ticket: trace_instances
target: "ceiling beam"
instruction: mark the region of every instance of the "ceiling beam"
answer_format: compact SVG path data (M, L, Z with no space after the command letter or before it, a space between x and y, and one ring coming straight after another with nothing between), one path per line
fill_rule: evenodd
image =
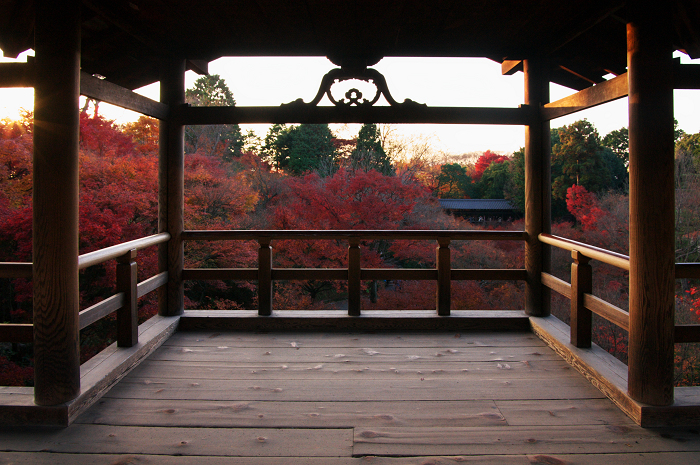
M625 97L628 93L627 73L626 73L612 79L580 91L576 93L553 102L544 105L541 111L541 116L543 120L547 121L583 110Z

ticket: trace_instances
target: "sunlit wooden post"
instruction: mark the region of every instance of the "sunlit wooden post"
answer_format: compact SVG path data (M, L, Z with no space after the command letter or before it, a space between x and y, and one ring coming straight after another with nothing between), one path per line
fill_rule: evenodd
M348 315L353 316L359 316L361 313L361 277L360 242L360 238L350 238L348 250Z
M664 2L634 2L630 10L632 20L627 26L629 104L630 200L630 297L629 301L630 315L628 373L628 390L632 399L652 405L668 405L673 403L675 255L674 240L674 170L673 70L670 9Z
M117 259L116 276L116 289L118 293L124 293L124 304L117 312L117 343L119 347L131 347L138 343L138 307L137 303L138 299L137 288L137 264L135 260L137 256L137 250L132 250Z
M529 59L524 61L525 93L525 104L529 105L537 115L525 129L525 230L527 234L525 260L527 274L525 298L525 309L528 315L545 316L549 314L549 303L541 281L541 272L550 267L546 263L549 258L549 253L543 251L544 247L538 238L539 233L548 232L551 220L549 195L551 190L549 168L549 122L543 122L539 115L540 106L549 101L548 82L544 61L540 59Z
M54 405L73 400L80 392L78 255L79 159L78 154L79 130L80 12L80 2L72 0L40 0L35 3L35 45L36 59L34 144L33 167L33 274L35 403L39 405Z
M258 238L259 245L258 256L258 301L259 307L258 314L261 316L270 316L272 312L273 285L272 280L272 251L270 238Z
M163 63L160 89L162 102L169 105L170 113L167 120L161 120L160 125L159 150L159 232L167 232L171 234L169 243L159 246L159 270L168 270L168 285L159 290L159 315L180 315L184 310L184 290L182 278L182 272L184 265L184 250L181 235L184 228L184 126L175 120L174 115L178 107L184 104L185 84L184 80L185 60L170 60Z
M590 259L576 250L572 250L572 257L574 261L571 267L571 319L570 323L571 339L571 344L581 348L587 348L591 347L592 328L592 312L584 307L584 293L592 294L592 268L590 264Z
M438 246L436 250L436 265L438 273L437 290L437 311L439 316L450 316L451 307L451 271L450 238L440 238L438 241Z

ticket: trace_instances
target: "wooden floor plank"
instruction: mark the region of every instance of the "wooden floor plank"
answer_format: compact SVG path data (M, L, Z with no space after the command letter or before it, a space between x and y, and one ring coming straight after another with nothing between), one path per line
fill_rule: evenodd
M481 378L473 382L450 379L442 380L426 377L410 379L398 379L394 381L376 380L356 380L350 384L345 379L333 380L328 379L314 380L232 380L182 379L150 379L128 378L122 381L108 393L106 397L117 398L250 401L256 400L297 401L345 401L352 398L361 401L391 401L399 397L403 400L416 401L510 399L555 399L602 398L601 394L592 386L575 377L563 378L551 383L533 384L532 379L511 379Z
M577 426L526 427L512 426L488 428L391 428L355 429L353 455L465 455L488 454L496 450L504 454L524 453L529 455L544 454L565 454L594 452L602 453L683 452L700 452L700 443L697 433L686 430L662 431L653 431L635 427L612 425L575 425Z
M129 464L277 465L295 463L314 465L440 465L456 463L522 465L544 464L630 465L700 463L700 434L689 429L647 430L637 427L586 380L531 334L422 334L178 333L123 380L67 429L0 429L0 464Z
M257 402L195 401L160 401L137 399L111 399L96 406L78 420L82 423L139 426L216 427L250 427L331 428L389 426L443 426L447 424L457 426L505 426L506 422L493 401L453 402Z
M421 348L384 348L380 346L357 348L327 348L323 347L307 348L282 347L278 348L238 348L222 345L220 346L165 346L160 348L151 356L149 360L196 361L212 361L243 362L264 361L270 363L305 363L312 362L335 363L382 361L394 362L419 360L436 362L443 361L501 361L526 360L531 361L548 359L555 360L560 358L548 347L478 347L459 349L444 349L439 347Z
M460 332L428 334L416 333L384 334L370 333L366 334L348 333L331 334L325 333L281 333L255 334L240 332L199 332L180 332L168 340L165 345L182 346L200 346L223 345L234 347L258 347L262 348L295 347L356 347L360 348L372 345L378 345L385 348L396 347L440 347L444 348L489 347L544 347L542 341L533 334L529 333Z
M418 360L395 362L349 362L341 364L333 363L300 363L222 362L145 361L131 372L131 378L181 378L186 374L187 378L200 379L235 379L239 380L252 379L313 379L346 378L350 382L355 379L389 379L415 377L448 378L457 378L467 380L487 376L491 377L518 378L558 379L569 376L579 376L577 372L562 360L470 362L441 362L437 364Z
M499 400L495 402L499 410L509 425L514 426L525 426L530 425L534 426L555 425L600 424L604 425L613 424L631 426L636 426L632 420L621 414L620 410L606 398L593 399L533 400L518 401L514 400Z
M352 429L325 429L307 430L303 429L217 428L172 428L150 427L146 430L140 427L75 424L68 428L62 429L22 428L0 429L0 450L9 452L30 451L94 454L151 454L195 456L199 455L245 457L313 457L337 457L350 456L352 448Z
M698 455L694 452L660 452L662 453L549 455L550 454L455 456L385 457L303 457L295 458L293 463L308 465L455 465L459 464L482 465L640 465L698 464ZM94 465L191 465L194 458L187 456L90 454L20 453L0 453L0 464L27 465L83 465L87 463ZM290 457L223 457L197 456L196 461L197 465L290 465Z

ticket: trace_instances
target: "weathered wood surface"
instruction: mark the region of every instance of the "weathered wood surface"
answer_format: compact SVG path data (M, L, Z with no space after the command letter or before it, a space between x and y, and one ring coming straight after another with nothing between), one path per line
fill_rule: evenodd
M176 118L184 125L279 123L364 123L373 122L380 123L469 124L524 125L537 118L536 113L526 106L515 108L463 107L425 107L413 106L409 108L388 106L380 106L362 107L320 106L300 108L292 105L260 107L174 107L170 113L176 113Z
M293 462L307 465L452 465L465 463L472 465L562 465L609 465L613 463L617 465L672 464L691 464L697 457L697 452L654 452L635 454L574 454L488 455L468 456L464 455L452 456L380 457L374 456L358 457L311 457L295 458ZM95 465L147 464L174 465L190 465L194 459L190 456L175 456L132 454L116 455L112 454L98 455L90 455L89 462ZM34 454L12 453L0 454L9 463L20 465L53 465L57 463L65 465L83 465L86 461L84 454L48 453ZM289 465L290 461L289 457L227 457L197 456L196 463L202 465Z
M697 435L689 431L668 434L658 431L618 425L574 425L572 426L545 427L531 426L510 426L496 431L486 428L460 427L425 428L355 428L354 445L354 453L360 455L411 455L426 454L465 455L486 454L496 449L501 453L552 454L561 453L584 453L588 450L594 450L599 453L618 453L653 452L657 450L687 452L697 450L698 442Z
M0 342L25 343L33 343L33 324L0 324Z
M22 429L0 430L0 463L35 464L123 463L208 464L340 464L412 465L470 463L479 464L621 464L692 463L700 450L700 437L686 429L646 430L638 427L531 333L454 332L438 334L299 333L179 332L65 430ZM337 354L352 354L358 360L349 362ZM187 362L188 357L206 360ZM426 358L408 357L420 353Z
M168 106L160 102L158 102L127 89L102 79L93 76L85 72L81 72L80 77L80 93L85 96L99 100L161 120L167 118L169 110Z
M544 105L541 111L541 115L544 120L551 120L622 98L627 96L628 91L627 78L626 73L611 79L580 91L574 94Z

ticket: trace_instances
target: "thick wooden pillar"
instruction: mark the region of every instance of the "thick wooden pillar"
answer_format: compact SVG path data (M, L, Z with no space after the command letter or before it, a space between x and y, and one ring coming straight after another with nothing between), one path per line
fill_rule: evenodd
M527 236L525 258L525 267L527 271L525 306L526 314L536 316L545 316L549 314L549 300L541 281L541 272L549 269L549 253L538 239L540 233L551 231L551 203L550 199L551 183L549 146L550 148L549 124L538 117L529 125L525 127L525 229ZM543 60L537 59L524 60L525 92L525 103L535 109L539 115L540 106L549 101L549 83Z
M670 405L673 401L675 250L674 245L674 163L672 58L670 8L662 2L637 2L631 8L632 20L627 26L629 101L630 201L630 303L628 378L629 394L633 399L653 405Z
M159 314L172 316L182 314L184 306L184 290L182 278L182 272L184 265L184 249L181 235L184 227L184 126L174 121L172 116L176 108L185 102L185 85L184 81L185 67L185 60L164 61L160 86L161 102L168 104L171 110L168 119L160 122L159 157L159 232L168 232L171 236L170 241L159 249L159 265L161 270L168 269L168 285L159 295Z
M78 226L79 176L78 172L80 36L80 3L72 0L41 0L36 3L35 43L36 61L34 145L33 166L33 272L35 403L39 405L54 405L73 400L80 392L79 333L78 319L79 303L78 276Z

